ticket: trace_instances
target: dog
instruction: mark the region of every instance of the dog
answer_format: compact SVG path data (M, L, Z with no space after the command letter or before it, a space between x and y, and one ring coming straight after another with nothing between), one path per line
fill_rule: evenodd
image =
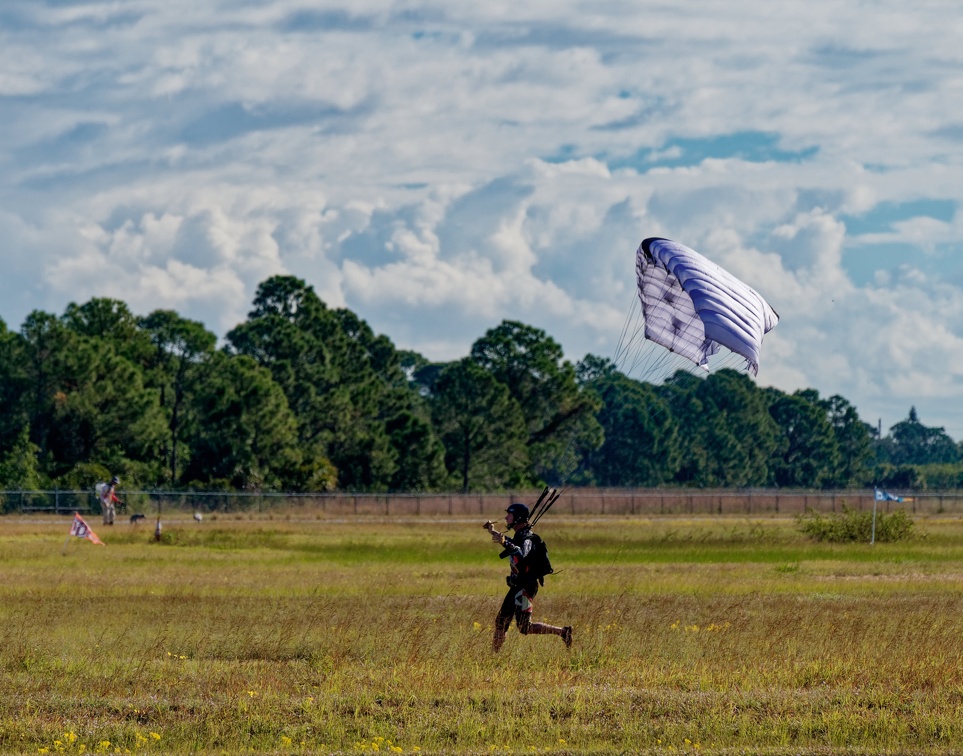
M136 513L130 516L130 523L135 524L139 521L145 519L145 515L140 513Z

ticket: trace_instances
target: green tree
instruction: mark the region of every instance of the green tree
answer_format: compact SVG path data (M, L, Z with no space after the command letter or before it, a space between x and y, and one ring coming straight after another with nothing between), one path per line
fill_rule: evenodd
M0 319L0 453L11 450L16 443L22 430L28 422L25 399L29 386L23 364L24 349L22 336L9 331L5 323Z
M191 457L184 477L196 485L218 487L231 487L244 490L278 490L302 463L297 434L297 425L282 390L274 381L269 371L257 365L253 358L216 353L204 366L204 374L193 397L195 426L191 435Z
M468 357L445 367L438 378L431 401L433 421L446 450L446 467L459 482L463 491L500 489L524 484L530 461L527 453L524 415L506 386Z
M148 477L153 477L162 426L156 394L144 386L140 367L117 350L119 346L129 353L130 344L125 344L129 311L115 304L89 308L71 305L62 319L36 310L26 318L11 356L17 365L17 380L24 388L17 403L22 424L30 427L31 440L40 450L43 473L56 482L81 463L97 462L120 472L134 463ZM98 336L103 324L109 322L126 324L120 330L125 336ZM92 312L100 313L101 317L93 318ZM110 335L116 333L104 325Z
M41 457L45 457L49 451L49 437L55 426L56 403L66 397L65 390L74 385L75 377L85 370L84 362L90 358L82 347L82 338L75 332L67 328L60 319L49 313L34 310L24 321L12 358L18 366L19 381L24 388L21 398L23 410L23 423L30 428L31 440L40 450Z
M450 478L445 465L445 446L436 435L430 420L415 412L403 411L391 417L386 426L392 446L395 450L405 450L397 455L398 463L390 482L390 489L396 491L427 491L446 486Z
M680 429L679 442L679 452L680 460L674 480L684 485L714 485L709 476L710 454L705 447L706 440L700 431L705 421L704 405L699 394L704 379L696 376L685 370L679 370L657 388L658 395L666 401L669 407L669 412Z
M274 276L259 284L248 319L226 335L233 353L249 356L270 370L275 382L280 386L297 421L297 433L302 452L312 468L337 468L338 486L355 487L357 482L350 460L336 458L338 450L350 446L346 439L363 439L364 433L354 422L356 410L352 403L350 387L341 379L340 366L346 359L347 342L337 318L305 282L292 276ZM375 450L379 455L372 463L380 470L381 450ZM363 440L353 447L361 457ZM304 480L295 487L308 484Z
M127 359L115 353L112 346L104 346L82 339L78 347L83 358L69 381L62 383L54 397L54 423L48 436L48 449L63 473L76 464L92 461L110 462L114 470L120 470L125 459L146 463L153 479L159 474L160 451L165 437L164 417L159 405L157 391L144 386L142 372Z
M778 426L780 434L778 445L769 464L771 481L779 487L819 488L835 483L835 474L840 466L839 446L825 406L814 391L804 391L789 395L769 388L766 392L770 399L769 411Z
M410 387L400 356L387 336L375 335L368 324L346 309L330 310L301 279L279 275L260 284L248 321L229 332L228 339L235 353L250 355L270 370L283 390L299 422L299 437L306 454L330 460L337 470L339 487L358 490L383 490L401 485L438 486L446 479L438 442L421 398Z
M669 405L651 385L634 380L611 368L607 369L598 365L593 369L583 361L579 366L583 378L592 375L584 384L596 393L602 402L597 417L604 431L604 442L601 447L587 454L586 467L598 484L606 486L656 486L672 479L679 469L680 457L679 428L669 410Z
M139 320L139 327L148 335L154 351L147 360L147 384L159 391L159 404L166 416L167 432L163 453L167 464L166 480L172 484L178 483L180 478L179 449L185 452L185 415L190 405L190 394L197 389L197 381L205 364L213 355L216 337L198 322L185 319L171 310L157 310Z
M573 472L585 452L599 447L603 441L603 433L595 414L600 406L598 398L591 392L582 390L577 380L574 366L563 358L562 348L542 331L515 321L503 321L499 326L490 330L472 345L471 359L506 387L522 411L527 444L534 474L531 481L556 478L563 482Z
M137 366L142 366L149 360L152 350L149 339L140 327L139 321L123 301L106 298L94 298L81 305L70 303L65 310L62 320L65 326L76 333L105 346L112 346L115 352Z
M860 419L855 407L840 395L834 395L821 402L827 411L839 451L838 464L828 483L835 487L859 487L867 485L872 482L872 464L874 458L872 444L872 427Z
M730 369L723 369L702 379L683 371L678 372L659 390L669 403L673 415L681 428L682 462L675 480L684 484L712 487L740 487L766 485L769 475L769 460L778 447L778 427L768 411L768 404L764 396L746 374Z
M47 484L41 472L39 461L39 447L30 441L29 429L25 426L21 430L12 448L5 454L0 462L0 487L5 489L24 490L40 490Z
M947 435L943 427L926 427L919 421L915 407L911 407L908 417L890 428L890 436L893 442L890 461L896 465L946 463L954 463L960 461L959 450L955 442Z

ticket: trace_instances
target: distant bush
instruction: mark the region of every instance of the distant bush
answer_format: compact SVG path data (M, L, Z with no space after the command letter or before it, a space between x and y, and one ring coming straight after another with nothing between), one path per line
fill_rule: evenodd
M815 540L835 543L856 542L869 542L873 534L873 516L871 511L861 512L843 505L841 514L825 515L815 512L811 512L798 516L799 528L803 533ZM908 539L912 536L915 523L904 510L896 510L888 514L877 511L875 531L875 541L892 542Z

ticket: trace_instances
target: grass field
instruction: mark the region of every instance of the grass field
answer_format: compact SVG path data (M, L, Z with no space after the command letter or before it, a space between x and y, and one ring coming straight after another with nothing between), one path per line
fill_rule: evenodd
M698 519L547 516L540 525L557 569L536 601L535 619L576 627L571 651L557 637L511 634L499 655L490 652L492 619L504 594L505 566L478 521L461 519L313 519L297 516L218 516L197 524L187 516L165 522L164 541L153 542L153 523L106 528L91 520L106 547L73 538L64 546L70 519L47 517L0 519L0 750L4 753L518 753L953 753L963 751L963 520L918 518L914 540L897 544L826 545L809 542L790 518L709 517Z

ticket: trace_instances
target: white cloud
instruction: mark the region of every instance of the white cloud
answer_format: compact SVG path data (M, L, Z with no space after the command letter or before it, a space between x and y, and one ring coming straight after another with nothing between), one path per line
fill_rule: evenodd
M783 318L766 342L759 381L787 390L806 387L845 395L869 420L882 415L887 428L916 404L922 418L963 439L963 368L963 271L957 262L963 237L961 52L954 3L844 2L599 4L588 7L568 0L464 5L414 0L405 4L226 0L215 5L178 0L80 1L53 8L12 0L0 42L0 88L5 117L0 130L0 230L5 241L2 318L14 328L33 307L61 312L66 303L96 296L121 296L138 312L169 306L223 334L245 316L258 282L278 272L302 276L333 306L348 306L402 346L441 360L466 354L472 341L505 317L542 327L576 360L588 351L611 357L632 295L632 254L643 236L675 237L721 263L767 295ZM954 217L880 217L852 235L846 221L928 198L957 204ZM855 275L850 252L856 244L878 268ZM893 264L873 246L907 251Z

